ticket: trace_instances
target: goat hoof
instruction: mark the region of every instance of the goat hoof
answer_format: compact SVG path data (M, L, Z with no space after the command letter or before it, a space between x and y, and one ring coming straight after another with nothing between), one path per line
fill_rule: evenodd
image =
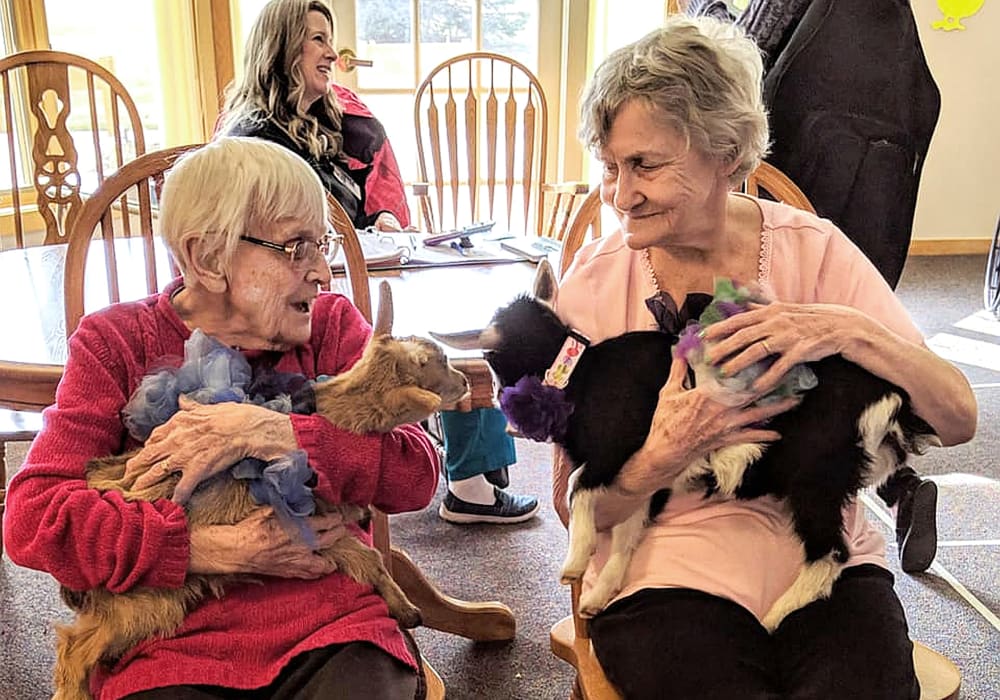
M422 617L419 609L412 607L398 612L393 616L402 627L406 629L413 629L422 625Z
M580 597L579 604L579 613L582 618L591 618L600 612L605 608L608 601L593 595L585 594Z
M761 623L765 628L769 634L773 634L774 632L781 623L785 616L785 615L777 613L772 611L761 620Z
M586 567L586 560L580 564L568 563L564 564L560 573L560 582L567 585L579 580L582 577Z

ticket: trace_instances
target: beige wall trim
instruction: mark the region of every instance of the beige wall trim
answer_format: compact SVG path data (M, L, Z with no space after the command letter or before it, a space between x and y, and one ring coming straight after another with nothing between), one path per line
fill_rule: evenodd
M590 70L586 60L579 60L585 57L592 40L590 21L591 0L564 0L562 7L561 55L559 63L559 89L557 109L549 115L555 126L555 138L550 139L550 144L557 148L557 168L556 181L580 181L585 179L585 152L577 137L579 122L579 101ZM540 45L546 45L545 38L540 38Z
M17 50L44 49L49 49L47 25L44 4L41 0L12 0L11 7L13 15L13 28L14 40Z
M234 55L232 43L232 24L229 0L211 0L192 3L191 13L194 23L194 39L197 64L201 78L199 99L203 121L203 141L211 138L222 105L224 92L234 78Z
M912 239L907 253L914 256L963 255L984 255L989 252L992 240L983 238L951 238L929 239Z

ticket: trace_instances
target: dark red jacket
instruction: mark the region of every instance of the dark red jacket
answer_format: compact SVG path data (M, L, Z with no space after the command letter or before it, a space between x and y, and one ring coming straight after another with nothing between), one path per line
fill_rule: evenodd
M353 169L371 166L365 185L365 212L370 216L376 212L387 211L392 212L404 227L410 225L410 216L403 182L395 155L382 125L352 91L340 85L331 84L344 110L343 130L344 134L344 152L349 156L348 165Z

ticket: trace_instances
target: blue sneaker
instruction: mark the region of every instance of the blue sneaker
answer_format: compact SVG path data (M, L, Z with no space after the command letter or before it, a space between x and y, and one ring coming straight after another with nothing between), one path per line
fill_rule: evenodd
M471 503L461 500L449 490L439 507L439 516L446 521L457 524L488 523L496 524L517 523L529 520L536 515L540 507L537 499L533 497L513 495L494 487L495 501L491 506Z

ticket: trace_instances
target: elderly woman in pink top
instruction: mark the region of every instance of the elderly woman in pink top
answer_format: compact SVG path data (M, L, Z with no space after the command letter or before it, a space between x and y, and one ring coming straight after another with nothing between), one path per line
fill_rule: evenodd
M595 342L630 331L682 324L711 295L716 275L760 283L776 302L711 326L708 339L718 341L710 359L731 375L773 353L781 357L753 388L763 395L795 364L839 354L907 390L917 413L931 424L945 446L968 441L975 432L977 408L968 382L955 367L930 352L899 301L870 262L832 223L792 208L732 192L762 160L769 137L761 96L761 62L756 47L732 27L708 19L677 19L608 57L598 69L583 98L581 137L603 164L602 200L619 216L620 230L581 249L558 291L559 316ZM866 520L858 503L845 508L844 524L852 557L829 597L790 614L770 636L759 620L795 578L803 558L786 507L771 497L740 501L676 496L653 522L635 553L619 596L590 622L593 644L606 673L628 698L919 698L906 620L886 564L884 539ZM599 528L620 522L695 459L723 446L779 438L758 423L762 409L718 404L703 389L682 387L687 368L679 358L661 395L649 437L596 506ZM557 509L566 521L568 464L557 458L554 491ZM583 581L585 588L606 559L608 539L604 536ZM773 405L772 414L792 407L789 401Z

